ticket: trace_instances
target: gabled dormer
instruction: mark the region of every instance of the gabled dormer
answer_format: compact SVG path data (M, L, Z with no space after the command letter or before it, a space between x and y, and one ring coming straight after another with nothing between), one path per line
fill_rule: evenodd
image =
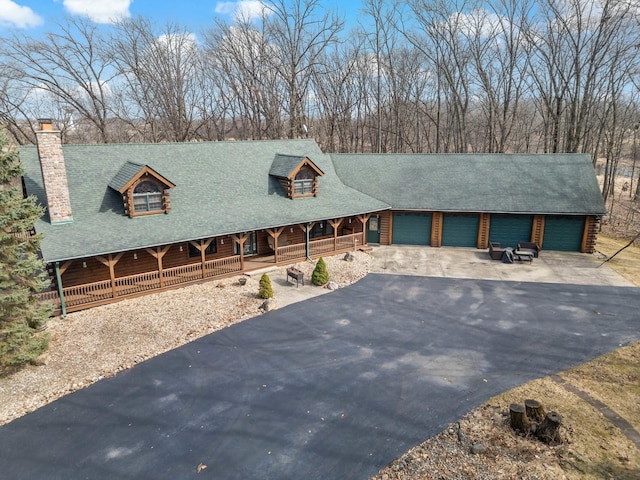
M325 173L311 161L308 157L302 156L294 156L277 154L274 158L269 174L278 180L288 198L294 199L295 198L317 196L318 192L318 185L317 178Z
M132 162L126 162L109 183L109 187L120 193L123 201L125 214L130 217L166 213L170 210L169 190L176 187L173 183L148 166Z

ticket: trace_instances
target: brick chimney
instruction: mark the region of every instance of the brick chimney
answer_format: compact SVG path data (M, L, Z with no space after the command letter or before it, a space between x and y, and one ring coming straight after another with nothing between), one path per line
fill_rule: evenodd
M37 145L48 209L51 224L59 224L72 223L73 219L64 158L60 132L53 129L52 119L39 119L40 131L36 132Z

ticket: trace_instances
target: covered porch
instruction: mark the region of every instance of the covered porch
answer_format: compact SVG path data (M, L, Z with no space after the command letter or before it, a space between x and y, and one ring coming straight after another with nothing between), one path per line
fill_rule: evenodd
M38 294L39 300L53 302L55 314L64 314L125 299L210 280L223 278L270 267L290 264L327 255L333 255L362 248L366 243L365 226L370 215L362 215L355 217L306 223L212 238L133 251L50 264L50 273L54 281L51 290ZM103 278L93 282L89 274L85 275L86 281L78 277L95 265L94 270L99 270ZM312 239L313 231L321 233L331 231L330 235ZM195 251L199 258L190 260L186 254L190 249ZM128 274L132 269L147 270ZM217 258L209 258L212 250Z

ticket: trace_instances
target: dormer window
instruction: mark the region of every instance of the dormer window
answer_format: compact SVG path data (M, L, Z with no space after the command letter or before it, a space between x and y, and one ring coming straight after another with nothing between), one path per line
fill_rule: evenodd
M276 178L280 184L287 197L292 199L302 197L315 197L318 193L318 177L324 175L323 171L319 168L307 157L285 155L277 154L274 159L269 173L271 177Z
M162 198L162 191L156 182L152 181L142 181L133 189L133 196L134 214L138 213L160 211L163 205Z
M313 195L313 185L315 176L312 171L308 168L302 168L295 177L294 182L294 195L296 196Z
M127 161L108 185L121 194L125 214L130 217L163 213L168 213L170 209L169 190L175 188L174 184L147 165L143 165Z

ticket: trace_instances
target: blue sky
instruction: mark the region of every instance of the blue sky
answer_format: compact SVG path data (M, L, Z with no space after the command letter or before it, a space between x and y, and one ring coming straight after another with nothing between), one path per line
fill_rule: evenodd
M211 24L214 18L220 18L231 22L238 11L251 15L257 13L261 7L261 0L226 1L222 0L0 0L0 34L22 32L30 34L36 34L41 32L55 30L55 22L66 15L87 17L97 23L108 24L112 18L142 15L152 18L159 25L175 22L185 25L195 32ZM354 25L359 15L360 0L322 0L321 4L326 8L337 12L347 20L347 24Z

